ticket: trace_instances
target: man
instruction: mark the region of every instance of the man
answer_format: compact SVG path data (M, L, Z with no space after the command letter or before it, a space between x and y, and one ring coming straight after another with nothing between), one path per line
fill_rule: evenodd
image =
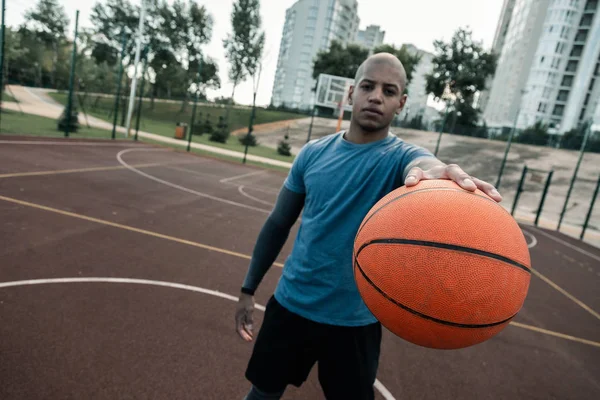
M301 386L315 363L319 364L318 373L319 381L327 399L373 399L380 350L381 326L362 301L353 277L352 258L353 242L361 221L375 203L389 192L403 185L412 186L425 179L451 179L467 190L481 189L497 202L502 198L492 185L471 177L456 165L445 165L425 149L406 143L388 132L395 115L401 112L406 101L406 73L400 61L391 54L381 53L369 57L359 68L347 97L353 109L350 129L309 142L298 155L282 188L275 206L260 232L236 310L236 330L245 341L253 341L252 328L255 290L283 247L292 227L303 209L302 222L291 254L287 261L275 292L268 303L264 318L245 376L253 384L246 400L280 399L287 385Z

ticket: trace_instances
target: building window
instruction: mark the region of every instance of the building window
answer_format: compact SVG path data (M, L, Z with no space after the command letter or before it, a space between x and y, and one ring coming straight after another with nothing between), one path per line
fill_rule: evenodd
M549 99L551 95L552 89L549 87L545 87L543 91L542 97L545 99Z
M587 90L591 91L593 90L595 82L595 78L592 78L590 82L589 89Z
M589 92L586 96L584 103L584 106L587 106L588 105L591 94Z
M574 45L570 55L572 57L580 57L583 51L583 46L581 45Z
M564 76L562 81L561 86L567 87L571 87L573 83L573 76L569 76L567 75L565 76Z
M553 115L556 116L562 116L564 112L564 105L555 105L553 112Z
M591 11L596 10L596 9L598 5L598 0L588 0L585 7L585 11Z
M538 106L538 112L545 113L547 108L547 104L542 102L540 102Z
M585 115L586 108L583 108L579 117L579 120L583 120Z
M585 42L587 38L588 32L587 30L579 30L575 38L575 42Z
M560 65L561 59L556 57L553 60L551 67L551 68L556 69L558 69Z
M574 72L577 70L578 62L579 61L573 60L568 62L566 69L567 72Z
M569 91L565 90L560 90L556 101L565 102L568 100Z

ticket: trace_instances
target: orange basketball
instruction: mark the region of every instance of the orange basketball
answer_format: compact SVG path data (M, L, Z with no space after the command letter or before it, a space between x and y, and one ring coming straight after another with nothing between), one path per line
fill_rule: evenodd
M364 219L355 239L354 250L354 276L360 293L371 312L386 328L398 336L417 345L440 349L455 349L467 347L489 339L501 331L521 309L528 291L530 279L530 255L523 233L516 222L507 211L481 191L468 192L449 180L426 180L410 188L402 187L388 194L373 207Z

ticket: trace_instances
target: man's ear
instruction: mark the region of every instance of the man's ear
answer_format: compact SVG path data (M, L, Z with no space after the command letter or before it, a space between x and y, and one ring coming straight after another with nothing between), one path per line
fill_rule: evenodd
M396 114L399 115L402 111L406 103L408 95L404 94L401 99L400 102L398 109L396 110Z
M347 103L350 105L354 104L353 103L353 97L354 87L352 84L349 88L347 100Z

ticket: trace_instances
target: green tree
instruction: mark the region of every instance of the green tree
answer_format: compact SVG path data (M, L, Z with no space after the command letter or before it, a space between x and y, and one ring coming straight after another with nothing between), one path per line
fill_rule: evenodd
M421 59L421 56L417 54L411 54L406 45L402 45L399 49L393 45L384 44L373 49L373 54L384 53L382 52L390 53L396 56L402 63L405 69L407 77L407 81L410 82L412 79L413 73Z
M57 0L39 0L35 7L25 13L24 18L27 29L34 33L35 37L44 45L46 49L50 50L53 56L51 59L51 73L50 77L52 86L56 87L56 82L57 66L59 62L60 48L65 41L67 28L69 24L69 20L65 12L64 7L59 4Z
M537 145L547 145L549 137L548 129L548 125L543 123L542 121L537 121L534 125L527 128L523 131L517 136L517 142L522 143Z
M260 0L238 0L234 2L231 17L232 32L223 41L227 58L230 64L228 76L233 85L231 99L233 100L236 87L241 83L249 76L255 77L258 70L263 51L265 39L265 34L261 29Z
M448 91L449 96L452 100L457 117L457 123L464 126L473 126L477 124L480 111L473 108L474 95L485 88L486 79L495 73L497 58L495 54L485 51L480 43L473 41L471 31L459 27L448 44L438 39L434 42L435 54L433 61L434 68L432 73L426 76L427 81L426 88L427 92L433 94L438 100ZM449 101L446 97L444 100Z
M320 51L315 58L313 68L313 78L318 81L318 77L322 73L350 78L354 78L357 70L369 55L369 50L359 45L351 44L344 46L339 41L333 41L328 49L324 51ZM316 87L312 89L317 90Z

